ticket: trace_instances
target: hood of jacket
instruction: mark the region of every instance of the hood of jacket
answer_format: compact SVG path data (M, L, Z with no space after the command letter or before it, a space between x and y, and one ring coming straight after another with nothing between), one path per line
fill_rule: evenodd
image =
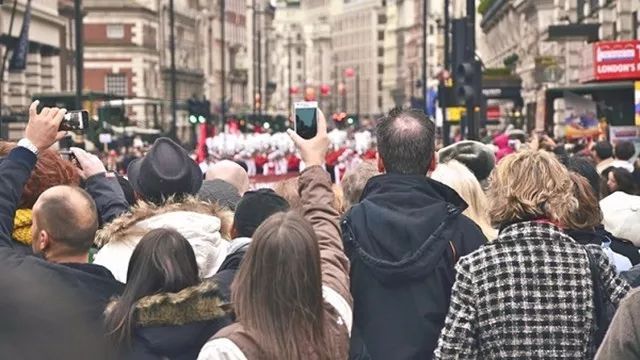
M405 279L420 278L431 272L451 240L446 238L446 232L452 229L451 224L468 206L455 191L443 184L423 176L412 176L393 174L385 174L370 179L363 192L360 203L352 208L344 220L345 244L349 252L355 251L378 279L384 283Z
M95 258L95 262L108 268L118 280L125 282L128 263L134 248L143 236L150 230L161 228L172 228L182 234L189 242L193 248L199 268L200 278L212 277L225 259L227 253L228 241L224 239L221 231L225 217L222 210L216 205L199 201L194 198L190 198L180 202L169 202L159 206L145 203L133 208L131 212L116 219L99 231L96 237L96 244L101 247Z
M231 323L229 312L229 305L221 297L217 284L212 281L205 281L198 285L187 288L177 293L161 293L142 298L136 304L136 323L135 336L141 340L155 354L172 358L191 353L197 354L206 341L216 332ZM107 308L107 312L118 301L114 300Z

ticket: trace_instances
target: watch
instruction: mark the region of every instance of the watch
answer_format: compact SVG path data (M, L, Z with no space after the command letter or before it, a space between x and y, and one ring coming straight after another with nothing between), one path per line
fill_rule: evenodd
M29 140L25 138L23 138L16 144L20 147L23 147L27 149L33 153L37 156L39 153L39 151L37 147Z

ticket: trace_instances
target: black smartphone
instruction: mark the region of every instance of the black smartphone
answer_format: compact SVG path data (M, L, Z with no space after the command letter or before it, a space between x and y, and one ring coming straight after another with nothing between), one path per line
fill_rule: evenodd
M68 150L61 150L60 149L59 154L63 160L68 161L78 168L82 169L76 157L72 151Z
M65 114L62 122L61 122L59 130L62 131L74 131L83 132L87 130L89 125L89 115L88 111L84 110L80 110L76 111L71 111Z
M297 102L294 104L295 116L295 130L298 135L305 139L310 139L316 136L317 130L318 103L312 101L310 102Z

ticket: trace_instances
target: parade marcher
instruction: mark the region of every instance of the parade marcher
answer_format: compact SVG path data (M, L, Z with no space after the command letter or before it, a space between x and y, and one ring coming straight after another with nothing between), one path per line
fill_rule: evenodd
M133 359L137 360L152 359L195 359L201 348L211 336L231 322L223 308L225 301L219 296L216 286L210 282L201 283L198 274L198 266L191 244L177 231L169 229L156 229L147 233L136 246L130 260L127 283L122 295L109 304L105 312L105 320L108 334L119 353L118 359ZM191 306L183 306L191 301Z
M352 207L342 222L342 234L346 252L352 264L351 277L351 291L354 298L354 330L351 343L351 358L370 357L374 359L406 359L429 358L433 352L447 313L451 291L455 279L454 265L459 258L470 253L485 243L486 239L477 225L461 214L468 205L449 187L426 177L427 173L435 168L435 125L422 111L397 109L378 121L377 136L379 152L378 170L384 174L370 179L363 192L360 203Z
M39 155L64 136L58 129L66 111L55 108L44 108L38 113L36 100L29 109L29 119L24 138L0 163L0 262L6 266L10 266L17 271L37 272L43 282L53 282L65 284L80 304L75 310L92 321L101 321L104 308L109 299L122 291L123 285L116 280L109 270L101 266L88 263L88 254L98 227L99 217L96 206L90 195L80 188L71 186L57 186L44 191L38 198L33 207L33 224L31 231L33 252L38 256L28 255L16 250L12 237L15 212L22 197L22 192L34 169ZM124 202L124 198L116 182L111 196Z
M329 177L322 167L328 144L325 117L319 112L318 133L312 140L305 140L290 131L307 166L300 177L300 196L304 204L304 218L295 212L275 214L259 226L254 235L252 242L236 276L232 290L233 307L239 322L224 329L205 345L198 359L343 359L347 357L352 314L351 299L349 292L349 263L342 250L338 220L338 213L331 205L333 198Z
M135 247L145 233L151 230L165 227L177 230L192 244L199 267L201 278L208 278L215 274L225 257L228 245L225 229L229 228L225 211L216 205L203 202L193 197L200 189L202 182L202 174L197 165L179 145L166 138L159 138L144 157L131 162L128 171L129 178L138 198L145 200L130 212L116 219L104 227L96 236L96 244L101 247L95 257L95 263L110 269L118 281L125 282L130 258Z
M476 176L463 164L454 160L439 164L431 175L431 178L444 184L450 187L468 204L468 208L462 214L468 217L481 228L484 235L490 241L497 237L497 231L492 226L488 214L488 201Z
M546 358L587 359L593 357L598 345L598 329L606 331L598 315L605 311L599 299L615 308L629 290L629 285L618 277L600 246L583 246L564 233L561 229L567 216L576 209L576 201L572 190L573 184L566 169L553 155L544 151L522 151L504 158L498 165L490 180L489 196L491 200L489 213L493 223L501 227L498 238L468 256L462 258L456 267L456 282L452 291L451 307L435 353L435 359L461 359Z

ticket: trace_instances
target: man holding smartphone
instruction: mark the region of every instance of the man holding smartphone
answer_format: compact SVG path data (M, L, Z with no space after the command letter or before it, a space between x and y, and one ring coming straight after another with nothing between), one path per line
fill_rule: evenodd
M107 302L113 297L121 293L124 285L115 280L110 271L101 266L88 263L88 254L98 227L98 215L94 201L89 194L80 188L67 186L57 186L49 189L40 196L33 208L32 245L35 256L17 252L11 239L14 215L25 184L29 178L40 153L65 136L65 132L60 130L60 125L66 113L65 109L45 108L38 114L36 100L29 109L29 122L25 132L25 136L0 164L0 262L8 266L12 266L14 271L35 273L44 282L55 281L68 285L68 289L83 305L75 310L84 317L98 323L102 322L102 315Z

